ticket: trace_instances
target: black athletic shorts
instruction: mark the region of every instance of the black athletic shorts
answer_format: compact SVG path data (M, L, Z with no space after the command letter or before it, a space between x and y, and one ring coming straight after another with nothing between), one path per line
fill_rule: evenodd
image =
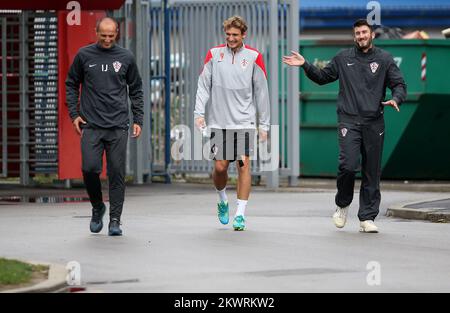
M210 146L211 144L211 158L215 160L227 160L231 162L241 159L241 156L252 156L255 150L254 148L256 131L255 129L211 129Z

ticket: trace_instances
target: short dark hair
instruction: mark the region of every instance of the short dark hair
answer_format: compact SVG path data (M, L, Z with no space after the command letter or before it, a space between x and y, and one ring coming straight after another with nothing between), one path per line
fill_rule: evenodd
M369 28L372 33L373 29L372 26L368 23L367 19L359 19L355 21L353 25L353 29L357 27L365 26L369 27Z
M105 16L107 17L103 17L97 21L96 28L96 32L100 31L99 30L99 27L101 23L105 20L109 20L115 23L116 27L116 32L119 32L119 24L116 19L112 18L114 17Z

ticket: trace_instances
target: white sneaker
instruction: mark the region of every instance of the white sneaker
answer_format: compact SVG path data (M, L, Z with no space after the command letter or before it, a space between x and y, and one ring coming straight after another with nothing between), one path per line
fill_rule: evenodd
M360 224L360 232L369 233L378 233L378 228L374 223L372 220L367 220L365 221L361 221Z
M338 228L342 228L344 227L346 223L348 210L348 205L347 207L341 208L342 207L337 207L336 211L333 215L333 221L336 227Z

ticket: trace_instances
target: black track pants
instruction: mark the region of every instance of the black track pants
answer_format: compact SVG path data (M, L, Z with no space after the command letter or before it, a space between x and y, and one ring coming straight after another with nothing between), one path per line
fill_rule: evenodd
M381 197L380 190L381 162L384 138L384 119L371 124L348 123L344 122L339 123L338 131L339 141L339 164L337 182L337 187L338 191L335 198L336 205L340 207L345 207L351 204L353 198L355 178L356 173L361 170L362 176L360 194L360 202L358 216L361 221L368 220L374 220L378 214Z
M84 128L81 139L82 161L82 169L86 188L90 198L91 203L94 208L98 208L103 203L100 179L100 175L102 170L102 161L103 153L106 152L107 172L109 183L110 217L119 219L122 213L125 190L125 178L126 152L128 136L128 131L124 129L104 129Z

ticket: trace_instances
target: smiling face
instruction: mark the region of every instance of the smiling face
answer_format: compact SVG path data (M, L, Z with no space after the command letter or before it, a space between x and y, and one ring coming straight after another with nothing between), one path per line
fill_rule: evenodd
M235 50L241 47L243 43L243 41L246 35L246 33L242 33L240 29L233 27L229 27L229 28L225 30L226 40L227 44L230 49Z
M372 42L375 37L375 35L368 26L364 25L360 26L358 26L354 27L354 40L357 46L360 50L366 51L370 48L372 47Z
M114 21L107 19L105 19L99 24L97 32L97 38L99 45L103 48L108 49L110 48L115 44L118 33L117 27Z

